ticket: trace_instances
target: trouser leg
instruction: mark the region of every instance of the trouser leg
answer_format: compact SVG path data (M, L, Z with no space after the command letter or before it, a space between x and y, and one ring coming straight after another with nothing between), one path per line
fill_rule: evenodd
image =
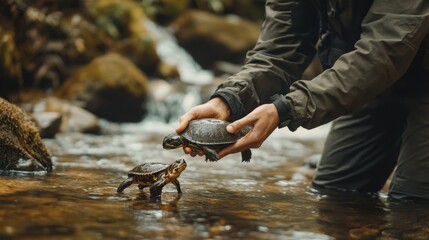
M389 196L398 199L420 199L429 200L429 95L424 96L414 97L409 101L409 113L407 121L408 123L404 134L402 147L399 157L396 171L391 183Z
M406 121L407 109L396 102L379 100L375 100L349 116L344 116L334 121L330 132L326 140L322 157L315 176L313 180L313 184L318 187L333 189L358 191L363 192L375 192L381 189L395 166L399 152L403 132Z

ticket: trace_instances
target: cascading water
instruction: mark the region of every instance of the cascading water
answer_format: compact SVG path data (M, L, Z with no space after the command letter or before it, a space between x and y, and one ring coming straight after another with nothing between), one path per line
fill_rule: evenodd
M162 27L159 26L155 23L149 20L143 22L157 43L157 50L158 54L163 61L170 64L176 65L179 72L182 81L189 84L194 84L198 85L210 83L213 79L213 74L209 71L202 69L200 65L194 61L191 55L178 45L177 41L173 35Z
M201 93L202 86L209 84L213 81L214 77L211 71L202 69L200 65L193 59L191 55L178 45L177 41L173 35L164 28L149 20L143 22L157 43L157 52L163 62L176 66L180 75L180 81L169 85L169 91L160 99L151 99L147 105L148 112L145 121L152 120L168 122L176 122L181 115L192 107L202 102ZM152 89L155 91L162 91L159 89Z

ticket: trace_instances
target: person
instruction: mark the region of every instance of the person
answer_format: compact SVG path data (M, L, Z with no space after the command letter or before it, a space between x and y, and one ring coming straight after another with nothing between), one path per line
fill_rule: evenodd
M260 36L254 48L248 52L245 63L239 72L220 84L209 101L191 109L181 117L176 131L181 133L192 119L211 117L232 121L227 130L232 133L248 125L254 127L251 132L234 144L218 152L220 157L250 148L258 148L275 129L287 126L293 132L299 127L310 129L332 121L332 127L327 137L321 159L312 183L316 187L322 189L375 193L381 190L389 176L396 167L389 189L389 198L403 200L429 200L429 0L401 0L267 0L265 6L266 16L262 26ZM311 80L301 79L302 73L316 54L325 70ZM184 147L185 152L194 156L199 153Z

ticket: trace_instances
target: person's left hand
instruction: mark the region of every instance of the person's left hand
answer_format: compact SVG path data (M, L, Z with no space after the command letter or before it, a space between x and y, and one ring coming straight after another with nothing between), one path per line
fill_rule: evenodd
M252 130L242 138L235 143L221 150L218 154L220 158L224 157L229 154L234 153L240 152L247 149L252 148L259 148L266 139L277 127L279 122L279 118L277 110L274 104L265 104L258 107L246 116L232 123L227 126L227 132L234 133L239 131L246 126L250 125L252 128Z

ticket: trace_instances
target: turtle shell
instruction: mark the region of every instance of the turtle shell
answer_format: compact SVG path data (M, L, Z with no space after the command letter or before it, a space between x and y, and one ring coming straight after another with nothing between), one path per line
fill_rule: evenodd
M150 175L158 173L164 171L168 168L169 165L168 164L160 163L145 163L135 167L127 173L129 174L127 175Z
M236 133L232 134L227 132L226 128L230 123L227 121L211 118L207 118L205 119L201 119L193 120L189 123L187 129L180 134L189 141L193 143L204 145L209 145L230 144L235 142L239 139L246 135L251 129L248 125L240 131Z

